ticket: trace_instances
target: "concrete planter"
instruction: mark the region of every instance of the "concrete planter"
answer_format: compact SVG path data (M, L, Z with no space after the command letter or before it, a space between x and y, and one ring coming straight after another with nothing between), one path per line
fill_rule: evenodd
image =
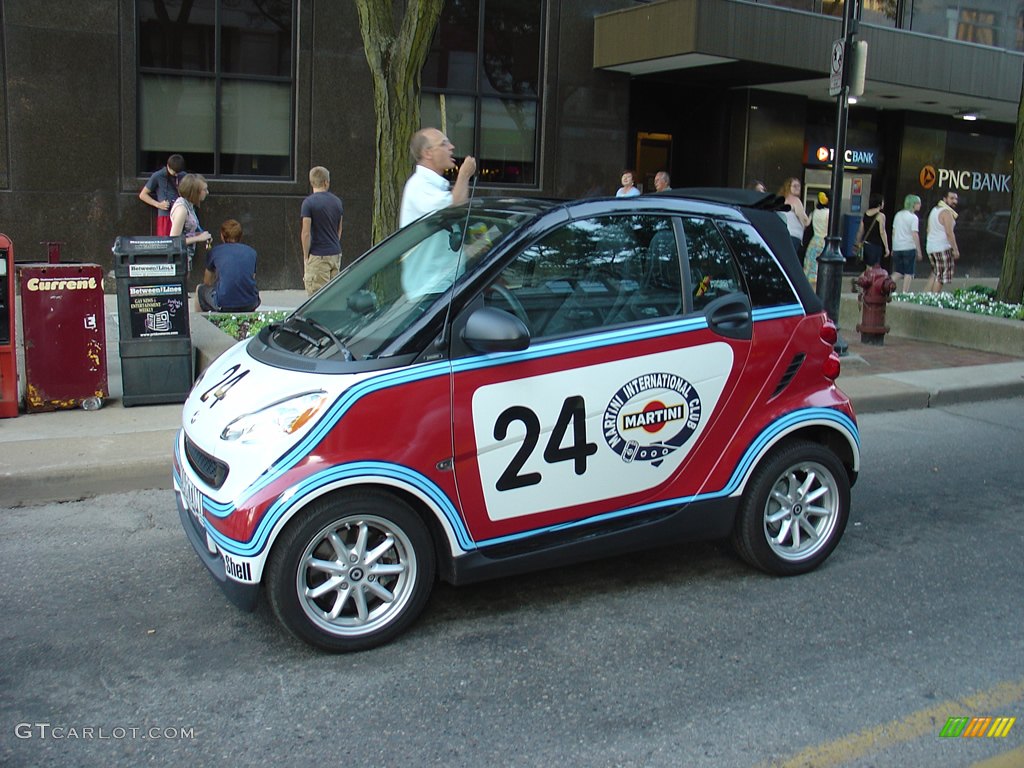
M191 333L193 345L196 351L196 376L202 373L218 357L237 342L234 338L224 332L201 314L191 312L190 319Z
M889 333L895 336L1006 355L1024 357L1024 321L990 317L954 310L943 309L902 302L890 302L886 308L886 324L890 329ZM861 314L856 295L845 294L841 297L840 314L840 327L845 337L854 338Z
M887 305L886 320L891 335L1024 358L1024 321L988 317L959 311L942 309L901 302L891 302ZM197 353L197 374L203 371L220 355L236 343L232 337L222 331L201 314L193 313L190 318L193 343ZM856 326L861 318L856 295L844 294L841 299L840 312L840 328L847 338L855 338Z

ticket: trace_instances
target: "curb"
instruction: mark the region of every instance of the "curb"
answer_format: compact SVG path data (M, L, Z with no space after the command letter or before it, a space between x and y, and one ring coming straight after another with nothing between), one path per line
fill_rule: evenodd
M1006 398L1024 395L1024 361L1016 362L852 377L846 380L841 375L837 384L850 398L858 415L873 413L954 405L969 402Z
M106 436L72 437L63 436L39 440L11 442L4 445L5 467L0 477L0 507L15 507L33 504L68 501L99 495L129 491L173 488L171 457L178 428L151 430L132 434L124 433Z

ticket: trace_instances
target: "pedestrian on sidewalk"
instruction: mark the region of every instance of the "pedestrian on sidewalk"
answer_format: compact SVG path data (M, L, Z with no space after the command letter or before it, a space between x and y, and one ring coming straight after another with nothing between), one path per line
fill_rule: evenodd
M886 217L883 212L884 204L884 197L878 193L874 193L870 196L869 207L862 217L855 241L855 249L861 248L862 259L866 268L880 264L883 258L888 257L890 253L889 243L886 231Z
M921 197L909 193L905 198L903 209L896 213L893 220L892 257L892 278L899 289L902 280L902 293L910 292L911 283L915 275L915 261L923 261L919 229L919 221L917 213L921 207Z
M220 227L221 243L208 252L203 284L198 287L197 298L201 311L234 312L253 312L261 303L256 281L257 252L250 246L241 242L243 232L241 224L237 220L227 219Z
M802 184L800 180L794 177L785 179L777 194L784 199L785 203L789 205L789 210L779 213L786 224L789 233L796 253L799 257L803 249L803 238L805 229L810 225L810 219L806 212L801 196Z
M204 243L209 249L212 239L211 233L202 229L198 218L197 209L209 194L208 184L201 174L185 174L178 186L179 196L171 207L170 214L171 227L168 235L173 236L183 235L187 252L187 270L191 271L193 257L197 244Z
M330 191L330 173L325 167L317 166L309 171L309 180L313 193L304 199L301 208L301 237L304 286L308 296L314 294L340 272L342 253L340 241L343 225L343 201Z
M640 190L635 186L634 173L632 170L628 169L623 171L620 177L621 186L617 191L615 197L631 197L640 195Z
M173 154L168 157L165 166L151 175L139 194L139 199L156 209L154 234L158 236L169 236L171 228L170 210L179 194L178 189L180 182L185 176L184 168L185 164L183 156L179 154Z
M825 192L819 192L817 196L817 206L811 217L812 236L807 246L804 261L804 271L811 284L812 288L816 289L816 282L818 267L818 258L824 249L829 226L829 198Z
M929 214L926 241L926 249L932 270L927 283L926 290L935 293L942 292L945 285L952 280L955 272L955 261L959 259L960 255L954 231L956 220L958 215L954 208L958 205L958 193L947 189Z

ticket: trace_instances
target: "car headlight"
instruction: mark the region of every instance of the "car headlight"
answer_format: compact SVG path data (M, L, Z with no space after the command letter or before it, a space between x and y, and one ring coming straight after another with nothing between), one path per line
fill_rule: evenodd
M293 434L312 421L328 401L327 394L322 391L316 391L289 398L273 404L253 413L240 416L226 426L220 436L222 440L248 443Z

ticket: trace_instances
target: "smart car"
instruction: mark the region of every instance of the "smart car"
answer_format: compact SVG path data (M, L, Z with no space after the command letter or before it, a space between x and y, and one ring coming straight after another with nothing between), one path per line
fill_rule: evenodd
M800 575L828 558L844 532L860 460L859 435L852 403L838 387L837 331L803 275L774 196L734 190L677 190L656 195L575 201L481 198L427 215L375 246L281 322L234 346L208 367L189 394L176 444L173 471L181 523L196 552L233 603L252 610L262 592L279 621L298 638L327 651L360 651L392 640L416 619L437 579L458 585L693 539L730 539L741 558L771 574Z

